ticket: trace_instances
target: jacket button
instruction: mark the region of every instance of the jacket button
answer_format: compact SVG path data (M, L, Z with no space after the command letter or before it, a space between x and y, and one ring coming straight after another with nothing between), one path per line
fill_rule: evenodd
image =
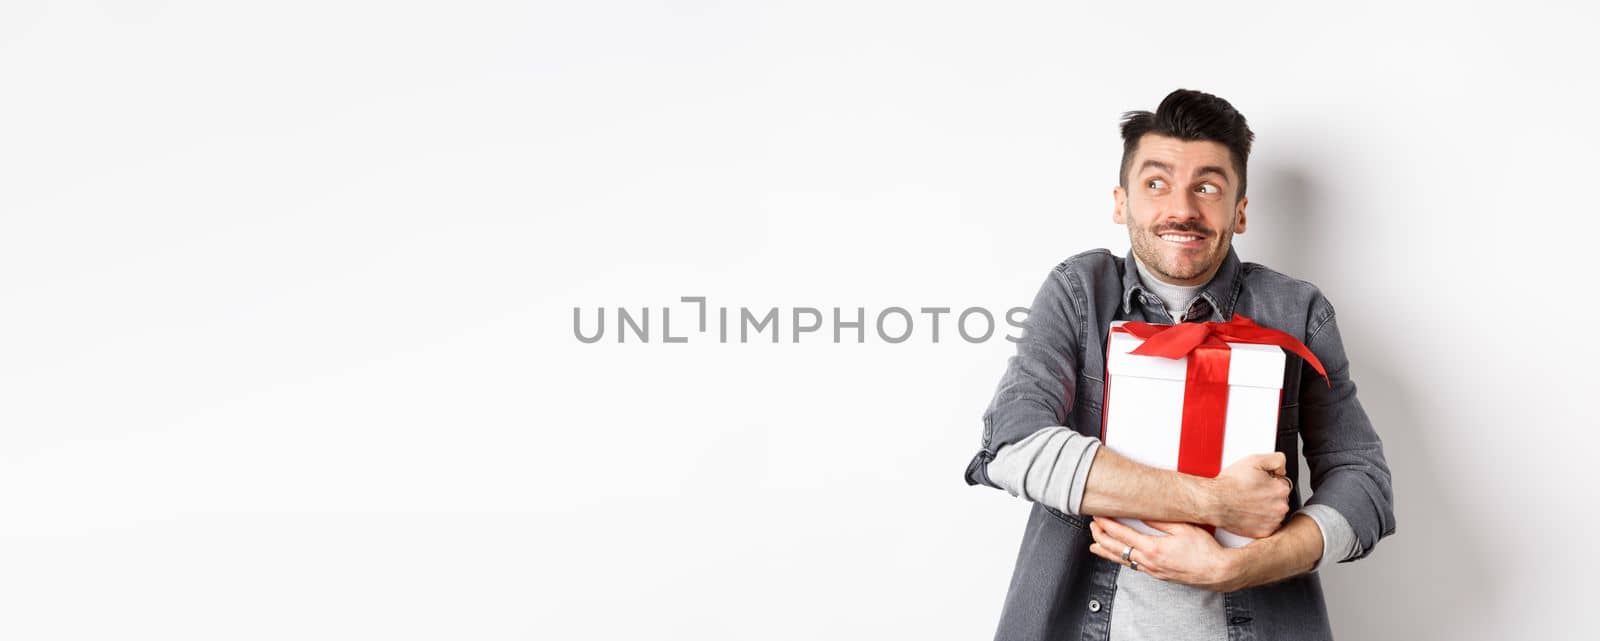
M1092 599L1088 604L1088 608L1090 612L1096 613L1100 611L1102 606L1098 600Z

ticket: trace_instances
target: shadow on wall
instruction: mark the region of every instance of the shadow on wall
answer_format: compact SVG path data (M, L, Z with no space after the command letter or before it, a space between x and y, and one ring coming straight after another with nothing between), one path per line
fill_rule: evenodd
M1493 623L1484 615L1503 601L1486 556L1493 553L1472 524L1472 515L1447 492L1451 480L1437 475L1436 454L1452 433L1449 426L1434 423L1415 406L1412 391L1422 384L1395 350L1400 340L1369 313L1358 321L1341 321L1340 327L1362 403L1382 439L1394 480L1397 530L1363 560L1327 567L1321 573L1336 637L1346 639L1426 639L1451 640L1481 636ZM1333 245L1315 239L1350 230L1334 228L1335 214L1318 206L1330 185L1317 184L1312 173L1290 165L1264 169L1252 183L1273 207L1272 211L1251 211L1255 220L1272 219L1270 224L1251 230L1259 258L1251 258L1294 277L1316 282L1317 277L1351 269L1347 259L1330 251ZM1340 311L1357 307L1357 289L1330 298ZM1363 277L1376 278L1374 269L1366 269Z

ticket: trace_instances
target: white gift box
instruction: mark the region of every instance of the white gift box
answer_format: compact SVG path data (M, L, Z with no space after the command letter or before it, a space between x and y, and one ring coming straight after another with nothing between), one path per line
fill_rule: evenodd
M1143 339L1118 329L1125 321L1113 321L1109 335L1106 364L1106 386L1102 443L1124 457L1149 466L1195 473L1181 467L1194 468L1196 451L1202 459L1215 458L1215 437L1206 437L1203 432L1191 432L1187 451L1183 451L1184 411L1191 355L1179 359L1129 354L1143 343ZM1208 461L1217 471L1248 455L1275 452L1278 413L1286 357L1283 348L1273 345L1228 342L1226 407L1219 461ZM1213 536L1226 547L1240 547L1254 540L1217 528ZM1145 534L1166 535L1136 519L1118 519Z

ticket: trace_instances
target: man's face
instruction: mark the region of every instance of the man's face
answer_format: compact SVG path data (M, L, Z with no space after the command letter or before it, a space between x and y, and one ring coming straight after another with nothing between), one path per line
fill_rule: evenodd
M1237 198L1238 182L1227 147L1210 141L1185 141L1156 134L1145 134L1140 140L1128 170L1128 188L1118 186L1114 191L1115 204L1114 221L1127 226L1133 252L1160 280L1179 285L1200 285L1209 281L1227 256L1233 234L1245 232L1247 199Z

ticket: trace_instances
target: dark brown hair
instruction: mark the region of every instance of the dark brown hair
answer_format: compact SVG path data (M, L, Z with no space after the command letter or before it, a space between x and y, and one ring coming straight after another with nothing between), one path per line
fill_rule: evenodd
M1124 143L1119 182L1125 190L1128 185L1128 172L1140 139L1146 134L1158 134L1186 141L1209 141L1221 144L1231 152L1233 167L1238 176L1239 186L1236 198L1245 196L1247 160L1254 137L1243 116L1225 99L1203 92L1179 88L1165 97L1154 113L1147 111L1130 111L1123 114L1120 127Z

